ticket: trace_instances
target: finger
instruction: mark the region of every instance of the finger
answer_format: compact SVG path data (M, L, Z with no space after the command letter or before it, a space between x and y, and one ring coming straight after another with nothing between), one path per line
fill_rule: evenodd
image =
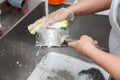
M75 42L69 42L68 45L70 47L75 48L77 43L77 41L73 41Z
M94 43L94 45L98 45L98 41L95 40Z
M32 29L38 25L43 23L45 21L45 17L44 17L40 19L35 21L34 23L30 25L31 30Z
M79 37L81 38L79 39L86 38L91 38L87 35L83 35Z

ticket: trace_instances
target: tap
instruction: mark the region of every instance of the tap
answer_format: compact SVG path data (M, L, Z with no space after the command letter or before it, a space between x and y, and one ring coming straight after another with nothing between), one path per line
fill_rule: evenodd
M9 4L10 4L15 7L20 8L25 8L26 7L26 3L25 0L7 0Z

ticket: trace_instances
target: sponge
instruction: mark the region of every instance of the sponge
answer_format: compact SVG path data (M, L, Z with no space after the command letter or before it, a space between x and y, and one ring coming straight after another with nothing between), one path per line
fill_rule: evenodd
M68 25L68 21L66 20L62 20L64 21L58 22L48 27L59 29L65 29L63 30L67 29ZM42 24L38 24L37 26L33 28L29 26L28 29L29 32L34 35L34 34L38 32L42 26Z

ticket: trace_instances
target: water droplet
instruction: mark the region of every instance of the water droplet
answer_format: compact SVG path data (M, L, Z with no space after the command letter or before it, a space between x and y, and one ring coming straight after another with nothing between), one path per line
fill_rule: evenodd
M5 52L7 50L4 49L1 51Z
M19 64L19 67L22 67L22 64Z
M23 51L19 52L22 54L23 54Z
M25 76L29 75L27 74L29 73L25 73Z
M4 39L4 42L8 41L6 40L8 39Z
M12 64L8 65L11 67L12 67Z
M20 67L22 67L22 64L18 61L16 61L16 64Z
M26 55L27 58L29 58L29 55Z
M41 52L37 51L36 55L37 57L40 53Z
M25 65L25 68L29 67L27 66L29 65Z
M20 64L20 62L18 61L16 61L16 64Z
M30 75L32 72L29 72Z
M14 49L16 46L17 45L13 45Z
M12 54L13 57L16 55Z
M22 51L24 48L21 48Z
M20 43L21 44L23 44L22 40Z

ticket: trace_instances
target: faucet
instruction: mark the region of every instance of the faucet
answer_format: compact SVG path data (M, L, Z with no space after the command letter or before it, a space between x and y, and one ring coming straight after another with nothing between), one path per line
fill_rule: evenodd
M26 6L26 1L24 0L7 0L9 4L10 4L15 7L20 8L25 8Z

